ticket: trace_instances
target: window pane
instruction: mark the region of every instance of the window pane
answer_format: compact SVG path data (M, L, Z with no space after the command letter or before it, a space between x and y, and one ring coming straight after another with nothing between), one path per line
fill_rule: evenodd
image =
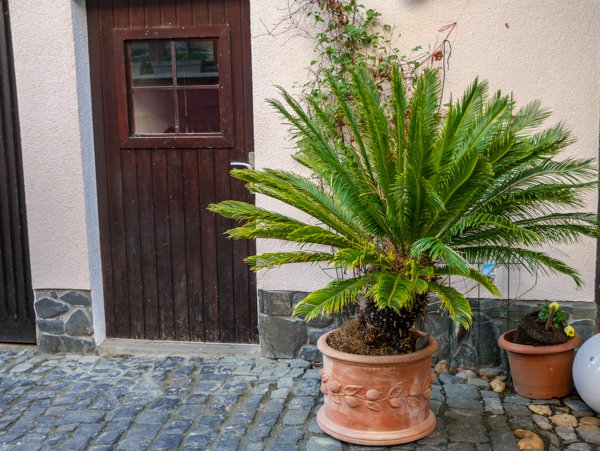
M178 91L179 114L180 130L181 133L196 133L217 132L221 130L220 123L219 94L218 89L187 89Z
M131 92L134 124L133 134L168 133L176 133L175 124L174 99L172 90L135 90Z
M217 40L213 39L206 39L202 40L175 40L176 52L177 78L178 85L218 85L219 81L218 71L217 50Z
M172 86L173 82L172 77L171 44L171 40L153 40L151 41L132 41L127 43L130 57L130 70L133 87L144 86Z

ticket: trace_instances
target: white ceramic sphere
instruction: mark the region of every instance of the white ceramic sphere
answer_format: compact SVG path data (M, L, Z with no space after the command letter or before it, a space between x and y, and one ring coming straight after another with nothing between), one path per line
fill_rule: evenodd
M573 367L573 378L576 389L579 395L585 403L595 411L600 413L600 334L596 334L586 341L583 344L578 351L574 360Z

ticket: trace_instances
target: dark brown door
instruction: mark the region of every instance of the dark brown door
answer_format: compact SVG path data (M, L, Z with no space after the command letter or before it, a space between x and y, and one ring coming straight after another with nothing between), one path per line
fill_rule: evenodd
M251 343L257 340L255 280L242 260L253 251L253 243L230 241L222 234L233 224L207 211L207 204L227 199L250 200L243 187L229 175L231 161L247 161L252 148L250 45L248 0L197 1L193 0L91 0L87 2L90 49L103 274L107 335L113 337L219 342Z
M35 343L35 316L33 310L33 299L28 252L25 210L17 111L8 10L8 1L1 0L2 17L0 21L0 235L0 342Z

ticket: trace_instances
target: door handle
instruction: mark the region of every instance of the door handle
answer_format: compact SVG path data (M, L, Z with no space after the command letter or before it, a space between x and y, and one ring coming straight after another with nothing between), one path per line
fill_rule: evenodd
M254 169L252 165L248 163L240 161L232 161L234 162L230 162L230 166L235 167L242 167L246 169Z
M247 156L248 158L248 162L240 161L234 161L230 162L230 166L235 167L242 167L246 169L250 169L250 170L254 169L255 157L255 156L254 152L248 152Z

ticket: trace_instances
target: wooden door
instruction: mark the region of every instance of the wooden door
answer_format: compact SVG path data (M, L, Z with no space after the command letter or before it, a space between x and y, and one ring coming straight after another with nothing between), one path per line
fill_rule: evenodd
M107 335L113 337L194 341L251 343L257 340L255 279L242 259L253 253L253 243L227 240L223 233L233 224L205 209L208 204L226 199L251 200L242 184L230 177L230 162L247 161L252 148L252 129L249 11L248 0L88 0L88 19L104 291Z
M8 2L3 0L0 3L2 14L0 21L0 342L35 343L35 317L33 309L33 294L31 285L24 196L15 84L9 23Z

